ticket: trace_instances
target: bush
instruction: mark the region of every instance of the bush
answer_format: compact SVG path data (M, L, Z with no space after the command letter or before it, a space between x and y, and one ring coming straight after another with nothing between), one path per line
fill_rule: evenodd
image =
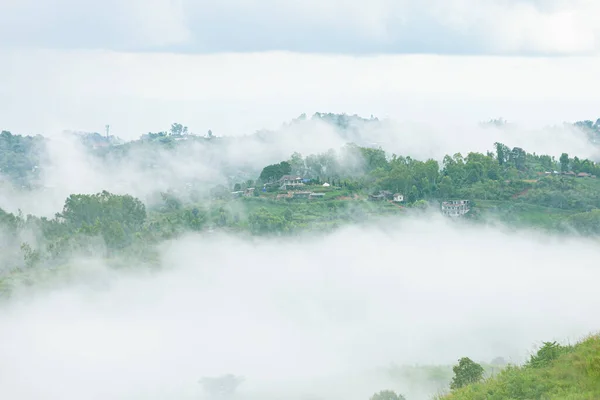
M380 391L380 392L373 395L370 399L371 400L406 400L404 396L397 394L393 391L389 390L383 390L385 391Z

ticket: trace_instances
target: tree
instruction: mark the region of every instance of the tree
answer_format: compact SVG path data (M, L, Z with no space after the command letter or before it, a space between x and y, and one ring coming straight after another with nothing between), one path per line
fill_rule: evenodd
M507 162L509 154L509 148L505 145L501 143L497 142L493 144L496 148L496 153L498 162L501 166Z
M273 182L278 180L285 175L291 174L291 166L289 162L283 161L277 164L270 165L262 169L259 179L263 182L267 183L268 182Z
M514 166L517 170L522 171L525 169L526 155L526 153L522 148L516 147L512 149L512 150L509 154L509 160Z
M474 383L481 381L483 378L484 371L483 367L479 364L474 362L468 357L464 357L460 359L458 364L453 367L454 376L451 383L450 388L454 390L468 385Z
M444 176L446 177L443 177L438 187L439 195L443 198L447 198L452 196L453 192L453 184L452 179L448 176Z
M371 400L405 400L405 398L403 395L397 394L393 391L389 390L383 390L378 393L374 394L370 399Z
M562 153L559 160L561 169L561 172L565 172L569 171L569 157L567 153Z
M188 127L178 123L173 123L171 126L170 130L170 134L173 135L183 135L187 134L188 130Z
M297 175L303 176L305 172L306 167L303 159L301 154L297 152L294 152L291 157L289 161L289 163L291 166L291 173Z
M571 348L567 346L562 346L554 341L552 342L544 342L542 346L535 355L531 355L530 359L526 365L529 367L535 368L546 367L550 365L553 361L557 359L563 354L567 353Z

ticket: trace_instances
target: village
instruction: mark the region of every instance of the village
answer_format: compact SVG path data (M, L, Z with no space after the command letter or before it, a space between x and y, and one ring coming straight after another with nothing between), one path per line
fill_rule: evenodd
M311 180L295 175L284 175L278 180L274 182L264 184L261 190L263 194L275 192L274 200L309 200L324 199L327 193L337 189L327 182L317 185L311 184ZM449 200L441 203L440 210L443 216L454 217L461 217L468 213L471 209L471 204L469 200ZM374 194L370 194L365 198L372 202L388 202L396 204L402 208L401 204L405 203L405 198L403 194L390 192L391 191L382 190ZM255 187L250 187L243 190L231 191L232 198L252 197L261 196ZM351 200L357 200L362 197L355 195L351 197L338 196L337 199ZM313 190L305 190L310 187Z

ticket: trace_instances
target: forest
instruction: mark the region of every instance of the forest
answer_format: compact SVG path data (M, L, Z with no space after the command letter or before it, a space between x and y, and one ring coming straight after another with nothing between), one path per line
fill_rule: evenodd
M230 180L202 192L190 188L186 194L179 190L169 190L158 193L154 202L146 202L127 194L117 194L104 191L93 194L74 193L65 200L63 208L51 218L11 213L0 209L1 229L7 239L3 241L4 266L2 270L4 287L9 276L44 265L61 265L74 253L91 254L102 253L109 259L125 256L142 257L151 262L155 244L190 232L212 234L220 231L240 235L300 235L312 232L328 232L350 224L369 223L391 215L400 217L428 211L438 215L442 201L457 199L469 200L472 208L460 221L484 224L501 222L512 228L537 229L556 234L596 236L600 231L600 163L563 154L558 158L529 152L497 142L489 152L445 155L441 163L433 159L419 160L406 156L386 153L383 148L365 147L350 143L340 149L304 156L296 152L278 163L265 166L254 178L241 181ZM26 190L34 190L37 175L44 166L43 139L2 132L2 172L7 184L20 185ZM163 133L164 137L181 135L185 128L174 123L172 133ZM281 180L294 176L299 185L282 186ZM86 144L104 141L100 135L84 137ZM110 146L119 155L123 146L136 146L135 142ZM390 194L402 194L402 201L393 201ZM369 201L382 192L381 201Z

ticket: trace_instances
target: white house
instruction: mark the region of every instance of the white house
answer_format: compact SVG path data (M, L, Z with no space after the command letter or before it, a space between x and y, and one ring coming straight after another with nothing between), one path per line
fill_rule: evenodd
M404 196L402 194L398 193L397 193L393 195L393 201L396 202L403 202L404 200Z
M441 208L442 214L447 216L454 217L460 217L464 215L470 211L470 200L451 200L449 201L442 202Z

